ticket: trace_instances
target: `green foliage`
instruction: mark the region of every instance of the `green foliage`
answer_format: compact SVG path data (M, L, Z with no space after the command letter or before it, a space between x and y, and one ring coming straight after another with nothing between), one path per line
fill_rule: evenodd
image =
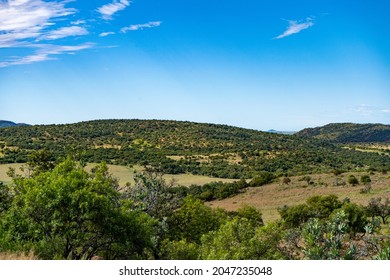
M134 178L135 181L135 185L127 190L128 197L133 203L133 209L142 210L151 216L159 220L166 218L171 215L173 211L179 207L180 197L177 193L175 193L171 186L166 183L161 174L153 173L137 173Z
M18 194L14 198L10 207L3 217L1 241L12 247L8 249L33 250L42 259L90 259L96 256L100 256L108 259L123 258L140 258L146 248L150 247L151 233L153 220L144 214L136 211L131 211L121 199L116 180L111 177L105 164L98 165L92 174L85 172L80 164L74 162L68 158L57 166L51 171L42 172L31 178L17 178L13 183L13 187L18 189Z
M349 233L353 235L357 233L365 233L366 229L365 228L368 224L369 222L367 218L366 211L363 206L359 205L355 203L345 203L341 208L341 209L345 214L348 221L348 223Z
M369 184L371 181L371 179L369 175L362 175L360 179L360 182L364 184Z
M257 176L252 179L249 184L249 186L254 187L256 187L264 185L272 182L273 179L275 179L275 175L269 172L263 171L264 172L259 172Z
M350 185L354 186L358 184L359 184L359 183L358 179L353 175L351 173L348 177L347 181Z
M250 239L252 239L255 233L255 229L251 223L246 219L237 217L232 220L225 223L216 231L212 231L204 235L201 240L202 244L201 249L201 259L208 260L241 260L251 258L248 254L250 250Z
M192 196L203 201L210 201L218 199L224 199L235 195L241 192L242 189L247 187L248 183L243 179L230 183L225 183L220 181L216 182L212 182L202 185L197 185L193 184L188 187L176 187L171 190L174 192L179 193L183 196L191 195Z
M382 200L382 198L378 197L376 198L372 198L369 202L368 206L366 208L367 215L370 217L379 217L381 218L383 223L387 225L387 220L390 215L390 199L388 198Z
M237 260L276 259L285 259L284 255L278 247L282 237L282 233L280 227L277 225L272 223L264 227L262 226L258 227L245 218L236 217L232 220L227 222L220 227L219 230L210 232L202 237L200 251L200 255L201 259L218 260L228 260L230 259Z
M336 209L340 208L343 204L338 200L337 196L333 195L328 195L326 196L314 196L307 199L306 203L293 206L285 206L278 209L279 213L287 228L299 227L302 224L306 222L311 218L316 218L323 219L329 217L332 212Z
M218 229L221 224L227 218L227 214L220 210L213 210L209 207L205 206L201 201L190 196L184 199L183 205L169 217L168 222L169 230L169 234L172 240L185 240L188 242L199 243L202 235L214 230Z
M327 195L323 196L314 196L307 199L306 203L308 206L313 216L314 217L322 219L325 218L329 217L332 212L336 209L340 208L342 206L342 202L337 199L339 198L335 195Z
M54 162L53 154L45 149L41 150L35 151L28 155L27 167L28 165L29 172L33 172L33 174L39 174L39 173L48 171L53 169L55 165Z
M321 127L313 128L308 128L298 132L296 135L303 137L311 137L319 139L325 139L333 142L340 143L360 143L367 142L365 143L380 142L388 142L390 139L390 126L382 124L365 124L343 123L335 123L333 124L329 124Z
M11 204L12 200L12 198L9 187L0 182L0 218L2 214L2 213L8 210Z
M337 211L327 224L321 223L319 219L315 218L309 221L304 227L302 231L302 235L304 243L303 253L305 254L305 258L314 260L339 259L353 259L356 249L352 244L345 246L344 240L346 232L348 231L348 220L345 213L342 211Z
M195 243L188 242L185 240L180 240L178 241L174 240L172 241L168 240L164 240L164 241L161 246L160 254L160 258L162 259L169 260L196 260L198 259L199 251L199 245Z
M313 216L308 206L304 204L298 204L300 205L290 206L290 207L285 205L281 208L277 209L284 223L287 228L299 227L302 224L307 221Z
M245 205L237 210L237 215L238 217L247 219L254 227L257 227L264 226L263 217L262 219L262 214L259 210L252 206L246 205Z

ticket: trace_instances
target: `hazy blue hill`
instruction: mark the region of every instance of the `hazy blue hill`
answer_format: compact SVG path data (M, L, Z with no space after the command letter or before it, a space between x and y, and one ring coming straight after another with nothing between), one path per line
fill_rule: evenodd
M323 126L314 128L307 128L300 131L295 134L300 137L314 138L323 140L327 140L336 143L373 143L371 142L380 143L378 142L386 143L390 143L390 125L380 124L366 124L344 123L334 123Z
M27 126L27 124L21 123L15 123L11 121L1 120L0 121L0 128L12 127L17 126Z

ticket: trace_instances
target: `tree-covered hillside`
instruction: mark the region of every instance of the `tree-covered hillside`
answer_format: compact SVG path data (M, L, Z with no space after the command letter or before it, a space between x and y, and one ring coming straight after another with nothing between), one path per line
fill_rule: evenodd
M348 170L367 169L388 170L390 165L390 157L372 153L370 154L352 150L344 149L327 141L299 137L295 135L285 135L258 131L223 125L173 121L149 120L99 120L63 125L29 126L4 128L0 130L0 162L4 163L17 162L25 162L32 151L45 149L53 154L53 160L71 153L76 154L86 161L91 162L99 162L103 160L115 164L127 165L138 164L150 167L159 172L175 174L186 172L217 177L234 178L251 178L265 171L280 174L294 174L312 172L323 172L338 169Z
M318 139L327 140L336 143L379 143L381 142L390 143L390 125L378 124L365 124L343 123L333 123L321 127L311 128L307 128L296 133L297 136L304 137L310 137Z

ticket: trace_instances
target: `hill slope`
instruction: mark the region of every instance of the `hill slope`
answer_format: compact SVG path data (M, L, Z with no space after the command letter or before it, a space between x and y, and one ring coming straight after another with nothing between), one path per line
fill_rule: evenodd
M281 134L269 133L224 125L172 121L150 120L99 120L73 124L17 127L4 128L0 130L0 163L25 162L29 153L35 150L46 149L52 152L56 158L70 153L77 154L89 162L98 162L103 160L113 164L127 165L138 164L149 166L160 172L174 174L187 172L197 174L225 178L250 178L265 171L281 174L293 174L311 172L327 172L336 168L348 170L354 170L360 168L384 169L390 166L390 157L343 149L326 141Z
M16 123L9 121L4 120L0 120L0 128L10 127L19 126L25 126L28 124L20 123Z
M327 140L336 143L370 143L375 142L377 143L382 142L390 143L390 125L378 124L365 124L343 123L333 123L321 127L311 128L307 128L296 133L297 136L302 137L310 137L318 139Z

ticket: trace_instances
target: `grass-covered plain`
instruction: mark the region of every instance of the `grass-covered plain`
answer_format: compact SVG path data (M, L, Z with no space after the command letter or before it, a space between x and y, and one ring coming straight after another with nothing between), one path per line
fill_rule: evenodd
M218 207L230 210L236 210L244 205L251 205L261 210L265 223L280 218L277 208L286 205L290 206L304 203L310 197L318 195L329 195L334 194L338 196L340 200L348 198L353 202L364 205L367 205L370 199L374 197L390 198L390 175L379 173L370 174L371 181L370 185L371 189L369 193L360 193L364 187L363 183L353 186L347 183L348 176L353 175L359 179L363 175L369 173L355 173L346 173L336 176L333 174L315 174L305 175L311 177L311 184L302 179L306 176L300 176L290 177L291 182L288 184L283 184L283 178L279 178L276 182L256 188L247 188L245 192L237 195L233 197L222 200L209 202L208 205L216 208ZM339 185L336 185L336 179ZM343 186L342 182L346 182Z
M208 183L215 181L232 182L236 180L230 179L214 178L212 177L196 175L188 174L184 174L170 175L168 174L163 176L168 183L173 182L174 185L190 186L192 184L202 185ZM119 180L119 185L125 185L128 181L132 186L134 183L134 172L138 172L142 171L142 167L136 165L132 167L129 167L117 165L108 165L109 171L113 176ZM0 164L0 181L8 183L12 180L7 175L8 168L14 168L17 173L22 175L27 173L20 170L21 167L25 166L25 164L13 163L15 164ZM92 169L95 164L87 164L86 169L88 172Z
M317 195L326 195L335 194L342 200L348 197L353 202L366 205L371 198L376 197L390 198L390 175L377 172L369 175L372 181L370 184L371 188L370 193L360 193L364 187L363 183L353 186L347 183L348 176L352 174L358 179L363 175L368 174L363 172L355 172L353 173L346 173L336 176L333 174L311 174L306 176L311 178L310 183L304 180L305 176L300 176L290 177L291 182L288 184L283 183L283 178L279 178L273 183L259 187L248 188L241 194L222 200L215 200L207 204L215 208L219 207L228 210L236 210L244 205L251 205L261 210L265 222L273 221L279 218L278 208L287 205L291 206L305 202L307 198ZM162 176L169 183L176 185L189 186L192 184L201 185L216 181L231 182L235 180L209 177L189 174L167 175ZM134 173L142 171L142 166L136 166L130 167L114 165L108 165L109 171L113 176L117 178L122 186L128 182L132 185L134 184ZM6 174L10 167L14 168L20 174L24 174L20 169L24 164L2 164L0 167L0 181L9 183L10 179ZM90 171L94 164L88 164L85 170Z

